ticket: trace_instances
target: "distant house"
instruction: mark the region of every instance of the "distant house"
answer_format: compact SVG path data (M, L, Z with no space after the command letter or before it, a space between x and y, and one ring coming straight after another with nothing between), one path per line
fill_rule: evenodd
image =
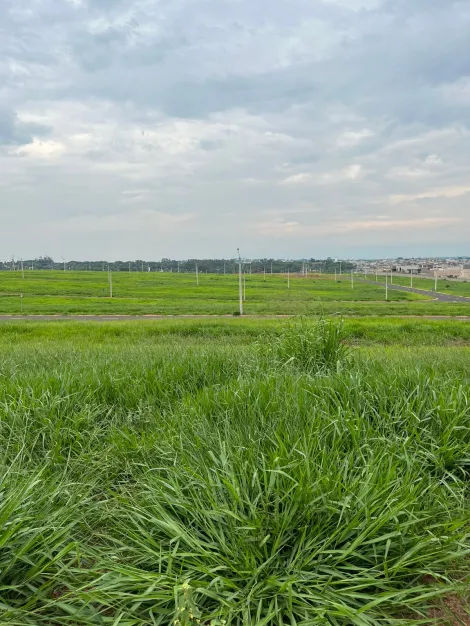
M422 272L422 266L418 265L396 265L393 270L397 272L397 273L412 274L410 273L417 274L421 274Z
M470 264L463 264L462 267L460 274L460 278L469 279L470 279Z

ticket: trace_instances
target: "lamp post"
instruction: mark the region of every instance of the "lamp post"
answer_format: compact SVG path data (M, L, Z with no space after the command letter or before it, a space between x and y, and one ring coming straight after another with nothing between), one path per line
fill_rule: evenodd
M239 309L240 315L243 315L243 296L242 275L242 263L239 248L237 248L239 259Z

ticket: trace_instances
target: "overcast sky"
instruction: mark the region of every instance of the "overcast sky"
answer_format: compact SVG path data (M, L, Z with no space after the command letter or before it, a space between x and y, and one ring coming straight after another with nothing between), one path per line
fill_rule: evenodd
M239 245L244 256L306 257L470 254L470 0L0 0L0 257L50 255L58 259L233 257Z

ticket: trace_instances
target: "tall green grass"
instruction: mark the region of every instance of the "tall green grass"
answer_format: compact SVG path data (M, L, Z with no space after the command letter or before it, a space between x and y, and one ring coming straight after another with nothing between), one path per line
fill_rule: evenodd
M106 336L106 341L88 341L85 326L80 343L76 330L41 341L0 342L0 440L4 459L0 469L0 624L90 624L137 625L160 624L300 625L321 624L344 625L407 624L428 616L429 607L457 584L468 549L468 484L470 464L469 352L467 348L345 349L343 328L324 319L315 324L299 321L261 337L262 348L221 335L209 341L206 336L185 339L174 334Z

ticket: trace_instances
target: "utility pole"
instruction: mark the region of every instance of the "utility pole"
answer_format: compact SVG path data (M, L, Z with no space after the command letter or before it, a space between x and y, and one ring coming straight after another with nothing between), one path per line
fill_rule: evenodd
M239 307L240 315L243 315L243 300L242 279L242 266L240 252L238 247L237 250L239 258Z
M353 270L351 270L351 288L354 289L354 277Z
M337 271L335 266L335 282L337 282Z
M342 274L342 263L340 260L339 267L340 267L339 272L340 277Z
M224 260L224 276L226 273L226 264Z
M131 264L130 260L128 264L129 272L130 274L131 271Z
M273 264L271 260L271 276L273 273Z
M109 277L109 282L110 298L114 297L113 296L112 278L112 273L110 270Z
M243 273L243 285L244 289L243 298L245 302L246 300L246 269Z
M21 259L21 265L22 277L24 280L24 274L23 259Z
M393 284L393 270L391 266L390 273L390 284Z
M388 274L386 274L386 280L385 295L385 299L388 300Z
M198 266L196 262L195 266L196 276L196 281L198 287L199 285L198 270Z
M435 292L437 292L437 272L434 272L435 283L435 287L434 288Z
M264 282L266 282L266 269L264 266Z
M411 274L410 279L410 285L412 289L413 287L413 270L411 270L410 273Z
M287 273L288 285L288 289L290 289L290 270L288 266Z

